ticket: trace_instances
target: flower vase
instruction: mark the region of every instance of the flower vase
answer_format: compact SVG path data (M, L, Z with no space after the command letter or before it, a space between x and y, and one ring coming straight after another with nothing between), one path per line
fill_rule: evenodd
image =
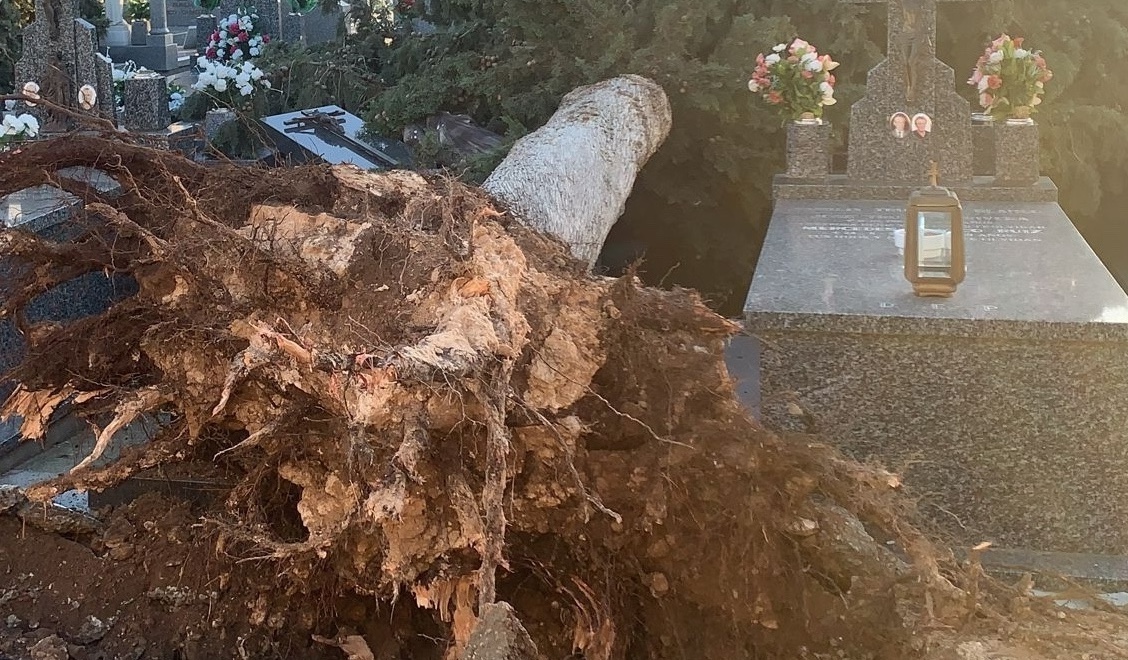
M814 117L804 122L803 118L787 123L787 177L803 179L824 180L829 174L830 155L829 150L830 125Z
M805 112L800 115L798 119L792 121L797 124L807 126L816 126L822 124L822 120L816 117L814 113L810 112Z
M1028 106L1019 106L1014 108L1010 117L1006 119L1006 124L1014 126L1027 126L1035 124L1031 116L1032 108Z
M216 138L221 128L228 123L233 121L237 118L235 112L229 108L215 108L217 109L208 110L205 116L203 127L204 136L207 142L213 142Z
M973 176L993 176L995 165L995 119L988 113L972 113L971 118L972 141L973 151Z
M1007 187L1036 185L1040 178L1040 146L1038 125L1028 118L1010 118L1000 124L994 125L995 137L994 143L995 159L995 185Z

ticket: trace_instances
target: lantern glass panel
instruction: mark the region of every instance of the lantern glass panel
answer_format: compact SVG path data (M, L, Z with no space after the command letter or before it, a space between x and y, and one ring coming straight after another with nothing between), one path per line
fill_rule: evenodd
M925 279L948 278L952 275L952 214L946 211L922 211L917 212L918 250L918 277Z

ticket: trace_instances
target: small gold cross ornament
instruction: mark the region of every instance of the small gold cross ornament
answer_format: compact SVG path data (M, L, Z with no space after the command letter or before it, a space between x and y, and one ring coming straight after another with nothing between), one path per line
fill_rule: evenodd
M936 161L931 161L931 167L929 172L931 181L931 185L933 188L938 187L938 180L940 173Z

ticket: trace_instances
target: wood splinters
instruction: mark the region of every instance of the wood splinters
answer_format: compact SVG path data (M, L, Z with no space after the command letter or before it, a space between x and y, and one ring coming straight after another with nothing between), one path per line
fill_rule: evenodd
M240 352L233 358L226 377L219 401L211 413L213 417L219 415L225 408L236 385L243 380L253 371L269 362L269 358L260 351L250 347Z
M115 417L98 435L95 446L90 455L83 460L70 470L71 475L87 467L102 456L108 447L116 432L127 426L143 414L152 410L158 406L171 400L171 396L155 387L151 387L135 392L133 397L119 403L115 410Z
M20 429L21 436L29 440L39 440L46 436L51 416L75 391L69 386L56 390L27 390L23 385L19 385L4 404L0 417L20 416L23 420Z
M278 349L282 351L297 361L308 366L313 364L313 353L299 344L267 326L261 326L259 329L261 336L274 342Z
M257 446L262 439L276 431L279 425L278 422L271 422L253 433L236 445L220 451L213 456L213 461L219 458L220 456L240 450L247 449Z

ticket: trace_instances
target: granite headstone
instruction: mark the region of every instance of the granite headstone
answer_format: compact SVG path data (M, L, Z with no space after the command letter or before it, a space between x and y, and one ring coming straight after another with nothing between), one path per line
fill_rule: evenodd
M848 151L848 174L852 179L926 182L931 160L939 164L942 180L950 183L971 181L972 161L970 106L954 89L954 70L936 58L936 3L971 0L840 0L851 3L879 3L888 5L888 49L886 58L868 73L866 96L852 107ZM901 136L890 125L896 113L903 113L909 121Z
M935 58L936 3L972 0L839 0L852 3L881 3L889 6L888 56L869 72L866 95L851 108L846 174L823 173L822 161L828 138L818 132L821 127L791 125L788 136L788 171L775 177L772 196L777 200L853 200L904 199L928 181L932 161L939 164L940 184L955 191L963 201L999 202L1058 201L1057 186L1039 172L1037 126L1001 124L971 114L969 104L956 93L953 70Z
M74 44L75 54L75 80L81 82L75 86L75 90L83 84L91 84L96 90L98 85L97 72L97 48L98 44L97 29L94 25L82 18L75 18Z

